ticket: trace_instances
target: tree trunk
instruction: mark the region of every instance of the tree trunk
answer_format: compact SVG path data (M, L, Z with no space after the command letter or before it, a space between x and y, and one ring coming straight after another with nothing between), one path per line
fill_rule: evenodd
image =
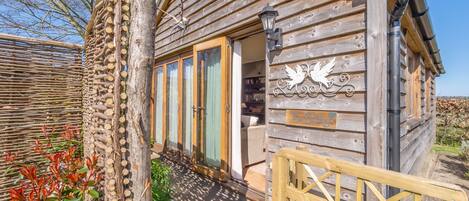
M131 4L130 30L129 45L128 69L127 92L128 99L127 104L127 117L128 121L127 125L129 153L129 158L131 173L131 188L133 196L133 200L138 200L151 201L151 165L150 156L151 152L150 147L150 98L151 72L154 61L154 50L155 20L156 4L155 0L133 0Z

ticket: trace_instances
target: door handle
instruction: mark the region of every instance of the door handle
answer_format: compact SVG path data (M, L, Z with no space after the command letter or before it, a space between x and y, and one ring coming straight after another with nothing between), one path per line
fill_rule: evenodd
M194 104L192 107L193 112L196 113L198 112L198 110L196 106Z
M198 112L202 110L206 110L205 109L204 107L196 107L194 104L192 107L193 112Z

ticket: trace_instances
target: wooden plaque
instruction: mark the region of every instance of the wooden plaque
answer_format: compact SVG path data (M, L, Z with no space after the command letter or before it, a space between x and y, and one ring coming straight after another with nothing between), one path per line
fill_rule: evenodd
M286 123L287 125L296 126L316 128L330 129L334 129L336 128L337 116L337 112L315 111L293 110L287 110L286 113Z

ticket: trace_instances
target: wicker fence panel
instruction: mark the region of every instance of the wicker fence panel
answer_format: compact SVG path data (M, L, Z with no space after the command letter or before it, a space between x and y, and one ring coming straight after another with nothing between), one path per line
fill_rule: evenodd
M56 128L57 132L63 132L63 125L82 126L82 84L83 71L81 47L77 45L48 41L42 41L8 35L0 34L0 156L7 152L12 152L18 154L18 159L26 161L34 161L38 157L33 151L34 140L40 136L40 128L44 125ZM10 175L4 174L4 170L7 168L3 157L0 157L0 200L5 200L9 199L8 190L15 184Z

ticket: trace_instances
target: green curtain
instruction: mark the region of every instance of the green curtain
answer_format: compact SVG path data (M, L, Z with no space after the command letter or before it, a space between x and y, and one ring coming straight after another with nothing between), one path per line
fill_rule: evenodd
M192 152L192 122L193 112L192 108L193 104L193 58L183 59L183 70L184 75L183 86L183 108L184 106L183 113L183 145L184 153L190 155Z
M221 84L222 86L221 77L221 70L220 61L221 57L220 48L212 48L214 49L205 50L203 53L203 57L205 61L205 80L204 80L206 88L205 99L206 100L205 107L205 131L204 135L205 153L205 161L206 165L216 167L220 167L221 162L220 160L221 138L220 140L221 120Z
M173 63L167 64L167 86L168 110L167 114L168 122L168 131L167 135L168 137L168 147L172 149L177 149L178 137L178 61Z
M156 69L156 90L154 99L155 101L155 142L158 144L162 144L162 131L163 123L162 119L163 111L163 69L160 67Z

